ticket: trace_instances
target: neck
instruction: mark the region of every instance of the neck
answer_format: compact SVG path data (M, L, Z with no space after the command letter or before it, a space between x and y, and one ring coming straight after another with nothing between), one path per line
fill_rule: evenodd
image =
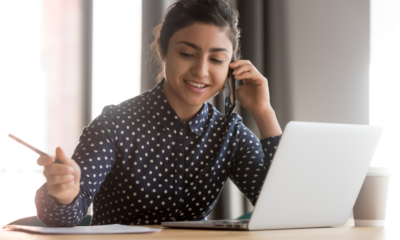
M193 118L202 107L202 105L198 106L195 106L189 105L184 102L180 99L174 94L173 93L168 84L165 80L163 86L163 90L167 100L178 116L181 120L186 122Z

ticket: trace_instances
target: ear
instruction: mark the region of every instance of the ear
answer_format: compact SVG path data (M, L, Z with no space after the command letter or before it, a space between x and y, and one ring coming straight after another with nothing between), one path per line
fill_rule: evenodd
M165 61L165 56L163 56L161 49L160 43L160 39L158 38L156 42L157 48L157 50L158 54L163 62Z

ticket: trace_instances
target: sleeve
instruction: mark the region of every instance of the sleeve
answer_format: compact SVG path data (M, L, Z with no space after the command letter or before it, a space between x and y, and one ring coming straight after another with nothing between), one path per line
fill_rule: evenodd
M48 192L46 183L37 191L35 200L37 211L37 215L40 220L47 225L52 227L61 226L65 227L77 225L87 213L88 209L100 187L111 170L115 161L116 149L118 139L116 136L116 129L119 128L115 124L111 114L113 110L114 106L108 106L103 109L102 114L92 121L88 126L84 128L79 140L79 143L74 152L72 157L81 168L80 191L74 202L68 205L59 204Z
M232 181L238 188L251 202L254 206L257 200L263 184L281 137L281 135L267 138L260 140L246 127L242 123L238 129L239 134L236 140L237 147L233 159L233 163L231 166L229 176Z

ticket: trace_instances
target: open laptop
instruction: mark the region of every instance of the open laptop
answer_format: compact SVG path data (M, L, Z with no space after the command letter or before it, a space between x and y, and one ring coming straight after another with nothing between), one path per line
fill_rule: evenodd
M301 228L341 226L347 222L369 167L383 129L376 126L341 124L298 122L292 122L287 124L251 217L249 220L220 220L198 221L184 221L162 222L161 225L166 227L222 229L255 230Z

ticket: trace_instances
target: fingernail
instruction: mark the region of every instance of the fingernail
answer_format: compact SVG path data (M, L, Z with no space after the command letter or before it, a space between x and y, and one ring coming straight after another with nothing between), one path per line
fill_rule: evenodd
M74 169L73 168L69 166L69 168L68 166L69 171L73 173L74 171Z
M72 179L74 179L74 175L70 175L68 176Z
M74 185L74 181L73 182L72 180L71 185Z

